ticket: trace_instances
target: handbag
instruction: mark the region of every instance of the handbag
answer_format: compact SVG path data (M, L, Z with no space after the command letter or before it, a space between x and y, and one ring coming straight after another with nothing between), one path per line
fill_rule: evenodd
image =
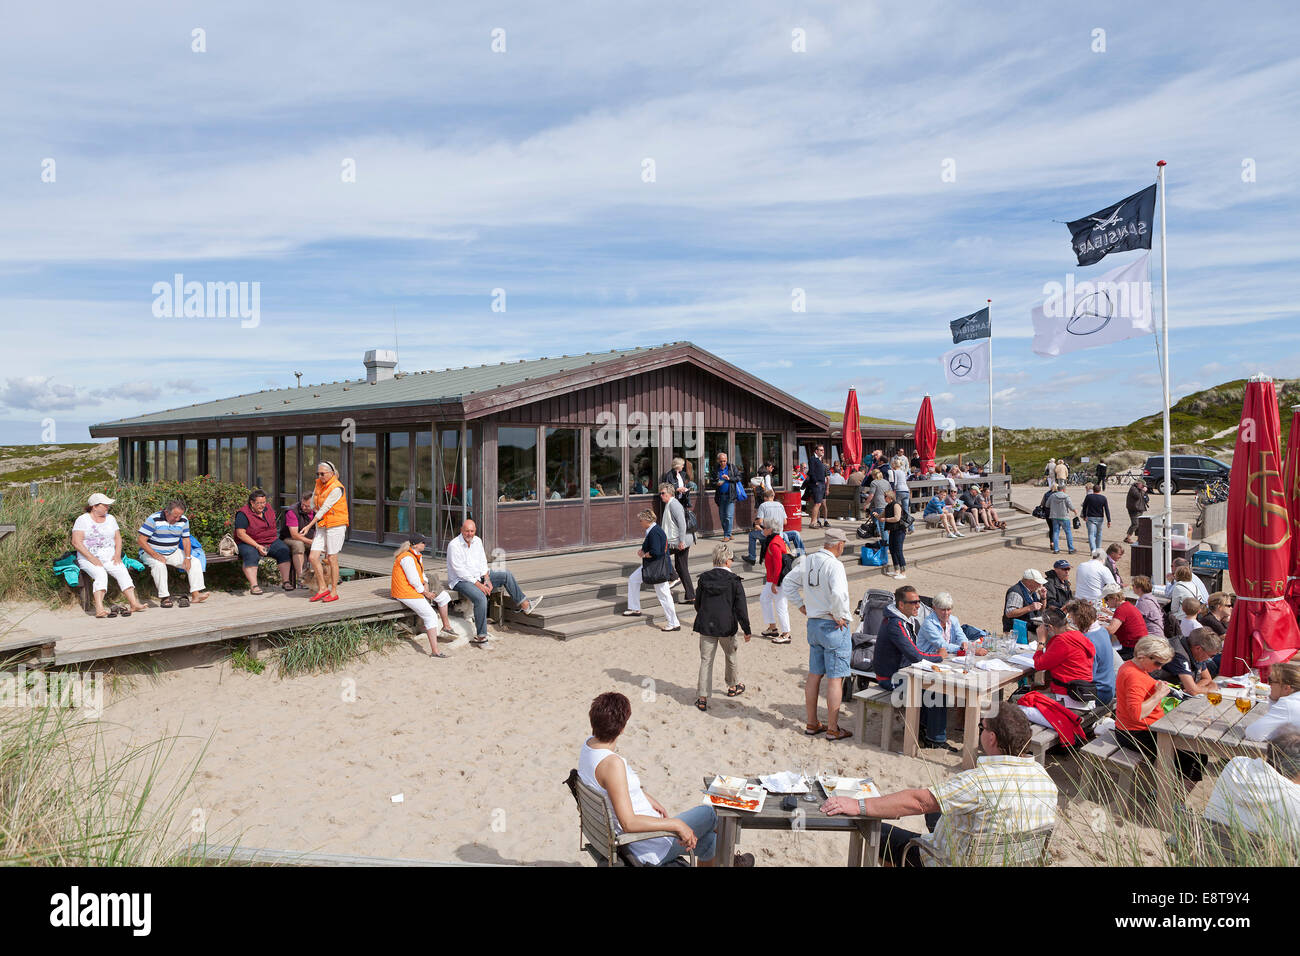
M685 510L685 520L687 533L694 534L698 532L699 528L698 520L694 511L689 508Z
M869 545L863 545L860 550L860 565L864 566L879 567L884 566L888 561L888 552L886 547L882 545L874 547Z
M743 501L747 500L747 494L745 490L743 482L736 481L734 484L734 488L735 500L739 501Z
M1078 530L1081 524L1079 516L1075 515L1072 519L1072 526L1073 530Z
M1046 508L1040 504L1041 505L1035 507L1031 513L1032 517L1039 519L1048 519L1048 512Z
M218 554L222 556L234 556L238 550L234 539L231 534L226 534L221 539L218 545Z
M1100 703L1096 690L1096 684L1090 680L1073 680L1066 683L1066 690L1068 698L1081 703Z
M652 584L665 583L673 580L676 576L670 553L666 551L662 556L649 559L642 564L642 579L645 583Z

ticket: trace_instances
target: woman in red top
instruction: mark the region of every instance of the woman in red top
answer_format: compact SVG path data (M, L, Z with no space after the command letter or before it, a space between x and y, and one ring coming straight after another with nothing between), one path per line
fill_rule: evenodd
M787 644L791 643L788 603L779 583L783 564L783 557L788 551L785 539L776 529L771 519L764 519L763 526L765 537L762 547L762 558L765 570L764 585L759 598L765 625L764 636L771 637L774 644Z
M1093 662L1097 651L1092 642L1081 632L1071 629L1064 613L1058 608L1049 608L1043 612L1038 631L1039 639L1042 645L1033 656L1035 670L1047 671L1051 692L1064 700L1069 682L1077 680L1092 681L1094 676Z
M1105 607L1110 610L1112 616L1110 621L1103 620L1103 625L1110 635L1116 638L1121 646L1119 653L1124 660L1130 660L1133 655L1133 649L1140 640L1148 634L1147 622L1135 604L1130 603L1124 599L1122 587L1116 585L1108 585L1102 589L1102 597Z
M1163 638L1149 635L1136 642L1131 660L1125 662L1117 672L1116 689L1116 740L1122 747L1142 753L1149 761L1155 761L1157 750L1155 733L1149 728L1165 715L1161 702L1169 692L1170 685L1152 678L1150 673L1174 659L1173 647ZM1204 757L1198 754L1176 750L1180 773L1192 782L1201 780Z

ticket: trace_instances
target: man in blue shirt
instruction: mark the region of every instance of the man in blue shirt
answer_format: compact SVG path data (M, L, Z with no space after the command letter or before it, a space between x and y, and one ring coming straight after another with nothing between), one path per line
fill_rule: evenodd
M184 569L188 577L190 595L179 599L180 606L184 607L191 603L200 603L207 599L200 559L192 554L192 542L188 519L184 513L184 501L174 498L161 510L147 517L138 531L139 558L151 572L162 607L167 608L174 606L169 594L168 567L178 567Z

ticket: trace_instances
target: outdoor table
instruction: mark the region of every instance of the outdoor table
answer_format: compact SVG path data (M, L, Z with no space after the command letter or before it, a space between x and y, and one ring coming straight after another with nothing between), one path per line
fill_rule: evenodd
M965 712L965 729L962 753L962 769L975 768L979 734L974 731L982 712L993 699L1004 697L1025 675L1033 673L1034 668L1017 666L1016 672L982 670L973 665L968 673L960 669L937 672L928 669L920 670L913 665L898 672L904 679L904 727L903 756L916 757L919 749L919 726L923 691L930 689L942 690L946 696L955 697ZM1004 660L1011 655L991 654L975 660L999 659ZM1026 651L1034 645L1016 645Z
M1175 806L1174 782L1178 774L1176 759L1177 750L1217 756L1264 756L1267 750L1266 743L1244 739L1247 728L1267 712L1270 703L1254 701L1251 711L1243 713L1236 708L1236 698L1225 693L1219 705L1211 705L1206 695L1197 696L1183 702L1151 726L1157 737L1157 798L1161 807ZM1180 794L1176 802L1182 803Z
M882 822L878 819L844 815L828 816L819 809L825 801L820 795L820 786L813 780L808 783L819 798L815 803L799 799L798 810L802 812L801 829L808 831L824 831L847 832L849 836L847 865L851 867L878 867ZM780 809L785 795L768 793L761 811L756 813L715 806L719 822L717 836L715 860L722 866L732 866L740 828L789 831L795 829L795 818L792 812ZM717 775L704 776L704 786L706 790ZM759 784L758 777L748 777L748 783Z

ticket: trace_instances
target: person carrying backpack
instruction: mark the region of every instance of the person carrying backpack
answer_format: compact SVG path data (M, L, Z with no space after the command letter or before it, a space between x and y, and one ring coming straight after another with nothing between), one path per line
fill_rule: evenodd
M762 559L765 571L764 585L760 597L760 602L765 628L761 635L771 638L773 644L787 644L791 643L788 602L780 587L794 562L784 538L773 519L768 518L763 520L764 541L762 547Z

